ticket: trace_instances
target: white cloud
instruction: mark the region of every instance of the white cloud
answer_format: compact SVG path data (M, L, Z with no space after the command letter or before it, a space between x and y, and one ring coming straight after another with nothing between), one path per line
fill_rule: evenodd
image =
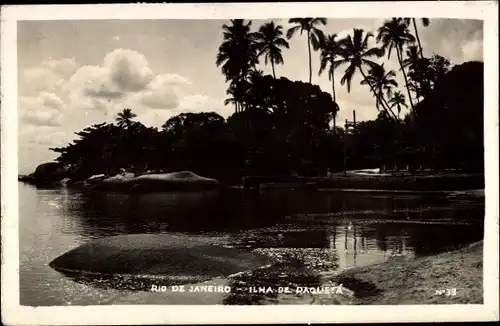
M113 39L115 41L119 41L120 40L120 36L114 36Z
M195 113L206 112L210 112L214 111L221 115L222 117L227 118L234 113L234 108L232 105L224 106L223 103L224 99L219 99L200 94L193 95L189 95L184 97L179 105L178 112L188 112Z
M179 75L173 74L159 74L147 85L145 90L137 95L141 104L154 109L174 109L178 107L180 102L179 98L183 91L184 87L193 84L190 80Z
M107 69L100 66L95 66L87 65L79 68L64 86L65 91L67 92L72 100L85 101L85 97L96 98L102 98L106 99L113 98L118 98L122 96L122 91L118 89L118 87L112 83L109 77L109 72ZM71 104L78 105L78 103L73 103Z
M63 87L70 101L71 107L80 110L99 110L111 114L115 114L124 107L129 107L136 111L140 111L147 108L156 109L175 109L178 105L186 87L192 84L191 80L176 74L162 73L155 75L149 66L147 59L141 54L133 50L117 49L105 55L102 66L88 65L80 67L68 80ZM116 108L117 104L121 108Z
M142 104L148 107L156 109L173 109L177 108L179 104L179 100L177 95L175 91L172 89L165 88L167 89L156 90L154 91L145 91L140 94L140 100Z
M42 91L35 97L23 98L21 108L23 120L26 126L48 126L55 127L59 126L68 132L70 140L74 137L73 133L91 124L105 121L113 122L117 114L125 108L130 108L138 115L137 120L148 126L160 127L169 118L183 112L198 112L218 109L224 100L216 100L204 95L194 95L188 91L193 81L178 74L166 73L155 74L149 66L147 59L140 52L124 49L117 49L105 55L101 65L85 65L74 69L73 73L68 76L69 69L63 70L52 61L42 64L48 72L59 75L62 71L66 72L52 86L53 92ZM37 144L42 145L49 144L50 136L45 137L33 142L36 132L28 133L22 140L25 144ZM60 134L56 134L53 139L59 139ZM232 108L225 108L227 112L232 112ZM57 74L49 69L57 69ZM65 109L65 101L69 109Z
M68 141L68 135L66 132L62 131L51 131L53 132L47 131L49 132L37 132L37 137L29 139L29 143L46 146L64 146Z
M38 97L29 97L21 98L20 103L21 113L22 111L21 120L26 123L34 125L51 126L57 126L61 124L61 120L62 114L65 109L65 104L56 94L44 91L41 91Z
M56 73L62 77L64 78L65 77L69 76L75 72L77 67L77 64L74 58L68 59L69 58L65 58L57 60L53 59L49 59L43 62L42 62L41 66L46 69Z
M111 81L123 91L138 91L143 90L146 86L153 78L153 73L148 64L148 62L144 56L136 51L124 49L115 49L115 50L107 54L104 59L104 67L109 70L109 76Z
M462 52L464 61L483 61L483 44L482 40L471 40L466 43L462 48Z
M76 71L77 65L75 59L63 59L57 60L53 59L49 59L41 62L39 65L25 69L21 77L23 87L21 89L24 94L35 94L41 91L55 91L62 82Z
M21 120L28 124L38 125L53 126L61 126L61 116L59 112L53 111L27 111L23 116Z
M102 107L103 102L100 99L109 100L118 99L124 96L129 92L136 92L144 90L153 79L153 72L149 67L146 58L141 54L135 51L122 49L117 49L105 55L102 66L88 65L80 67L68 81L64 89L69 93L74 105L87 107L89 109L94 108L96 103L99 103L98 108Z
M151 89L155 89L163 87L180 86L192 85L192 81L180 75L167 73L168 74L159 74L149 83L148 88Z

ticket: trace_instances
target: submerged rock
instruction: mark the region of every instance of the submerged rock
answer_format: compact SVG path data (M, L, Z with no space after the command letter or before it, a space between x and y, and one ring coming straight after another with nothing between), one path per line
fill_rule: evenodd
M224 277L244 271L252 270L265 265L269 262L266 257L236 249L217 246L201 238L188 236L165 234L137 234L133 235L125 235L102 238L82 245L54 259L49 265L56 270L65 274L93 275L97 277L106 277L129 276L141 278L160 278L166 281L173 281L177 284L197 282L218 277Z

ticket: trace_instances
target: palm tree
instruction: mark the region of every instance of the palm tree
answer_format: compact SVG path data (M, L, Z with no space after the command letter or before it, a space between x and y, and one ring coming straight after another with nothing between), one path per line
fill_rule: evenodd
M232 96L224 100L224 104L226 107L229 103L234 104L235 109L235 113L238 113L240 108L239 104L241 103L242 96L239 88L238 83L231 82L226 92L226 94Z
M408 73L409 85L410 89L415 93L415 98L418 104L420 102L420 98L422 95L422 89L426 88L423 84L426 82L420 77L424 76L429 65L429 59L422 57L417 46L413 45L408 47L406 51L406 57L403 61L403 66L400 70L407 68L409 69Z
M393 18L387 21L378 29L377 42L382 42L382 46L384 49L388 49L388 58L389 60L393 48L395 48L397 56L404 78L412 111L414 111L414 107L406 73L404 69L402 55L404 46L415 42L415 37L410 32L407 26L402 18Z
M398 118L399 119L401 108L402 107L408 108L408 107L405 102L405 98L404 94L399 91L396 91L393 96L389 101L390 106L392 107L396 107L397 108L397 112Z
M234 84L243 83L251 70L258 62L257 49L255 41L256 37L256 33L251 32L252 21L246 22L242 19L231 20L231 25L222 25L223 33L223 42L219 47L216 59L217 66L221 66L221 70L226 78L226 82L229 81ZM239 97L235 99L239 105L241 111L244 104L243 99ZM234 94L240 95L240 91Z
M284 63L280 47L283 47L289 49L289 44L282 36L283 34L281 25L275 25L273 21L272 21L261 26L257 35L257 48L259 52L258 54L259 58L263 53L265 56L265 64L267 65L268 61L270 61L272 67L273 77L276 78L275 69L275 64L282 64Z
M422 59L419 52L418 47L414 45L408 47L405 54L406 54L406 58L403 61L403 67L407 67L410 66L421 59Z
M407 26L409 26L410 22L411 21L413 25L415 32L416 39L418 43L419 51L421 58L424 58L423 53L423 52L419 36L416 22L416 18L404 18L404 21ZM427 18L420 18L420 20L422 23L424 27L426 27L430 25L430 20Z
M376 105L377 110L379 110L379 104L381 105L384 98L384 93L389 99L392 95L392 87L398 87L398 84L395 79L396 75L395 71L391 70L387 72L386 71L383 64L381 65L375 65L369 70L368 75L365 80L361 81L361 85L371 84L373 88L378 95Z
M357 70L358 70L366 81L367 77L363 67L373 68L379 65L369 59L373 57L381 58L384 54L383 49L376 47L370 48L368 43L373 34L369 32L365 33L362 29L353 29L353 35L349 35L341 41L342 50L341 55L342 59L335 62L335 67L342 64L347 64L348 66L341 80L341 85L347 84L347 89L350 93L351 82ZM382 106L385 111L390 111L395 120L396 116L391 110L383 98L380 98L378 92L376 92L371 83L368 83L370 89Z
M336 102L335 83L334 73L336 66L336 60L340 55L342 48L340 42L336 41L337 34L327 35L321 43L320 50L320 67L318 75L321 75L328 66L328 75L329 79L332 83L332 98L335 103L334 109L332 113L333 117L333 129L335 132L336 124L336 118L339 108Z
M296 32L300 30L300 36L305 30L307 34L307 39L309 58L309 83L311 83L312 77L312 67L311 48L311 44L315 52L319 49L321 42L324 38L323 32L315 26L318 25L327 25L327 18L291 18L288 22L292 24L296 24L296 26L291 27L287 32L287 38L291 39Z
M116 120L119 127L125 127L129 128L130 127L132 123L132 119L133 119L138 116L130 110L132 109L126 108L122 110L124 111L118 113Z

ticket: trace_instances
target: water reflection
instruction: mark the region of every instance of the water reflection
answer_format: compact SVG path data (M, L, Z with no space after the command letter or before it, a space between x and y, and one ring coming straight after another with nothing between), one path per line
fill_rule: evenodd
M248 287L287 286L320 286L322 275L357 266L363 266L389 260L403 260L444 251L481 239L483 234L484 198L456 198L444 195L401 194L397 195L358 193L273 190L249 195L237 190L218 192L129 195L98 192L83 192L63 188L40 190L20 184L21 304L44 305L78 303L82 304L125 303L133 301L128 291L142 291L144 296L141 300L146 303L153 300L146 286L131 287L131 280L93 280L64 277L47 266L48 262L72 248L93 238L122 234L176 232L209 236L221 244L266 255L272 259L273 264L265 268L227 278L226 282L234 288L231 293L210 303L239 304L265 304L283 302L285 296L274 293L249 293ZM180 303L180 297L166 296L166 304Z

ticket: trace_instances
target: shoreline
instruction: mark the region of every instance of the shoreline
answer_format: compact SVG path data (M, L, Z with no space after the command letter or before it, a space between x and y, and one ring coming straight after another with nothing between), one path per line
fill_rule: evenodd
M483 239L456 250L406 261L385 262L367 266L348 269L335 276L329 278L328 282L333 282L341 284L354 292L354 299L352 304L359 305L430 304L483 304ZM329 304L325 302L321 304Z
M244 177L241 184L219 184L223 188L233 188L256 191L260 189L308 189L327 192L332 191L376 191L380 192L389 191L409 192L424 191L429 193L447 191L466 191L484 189L485 183L485 178L484 174L438 173L439 174L423 175L388 176L382 175L361 175L349 174L345 176L336 174L328 177L285 177L271 176L267 177L255 176ZM79 189L86 189L99 188L100 182L85 180L78 182L65 184L58 182L49 183L37 181L31 176L19 175L17 181L44 188L65 187ZM167 192L171 191L170 187L160 185L151 192ZM119 189L101 189L107 191L116 191ZM124 192L130 192L129 188Z
M297 177L296 180L291 180L287 182L272 182L264 181L260 183L260 187L264 189L288 188L315 189L322 191L332 191L345 189L354 190L363 190L376 189L379 191L458 191L479 189L483 189L485 184L484 174L437 173L429 175L396 175L392 176L380 175L361 175L349 174L346 176L338 174L327 177Z

